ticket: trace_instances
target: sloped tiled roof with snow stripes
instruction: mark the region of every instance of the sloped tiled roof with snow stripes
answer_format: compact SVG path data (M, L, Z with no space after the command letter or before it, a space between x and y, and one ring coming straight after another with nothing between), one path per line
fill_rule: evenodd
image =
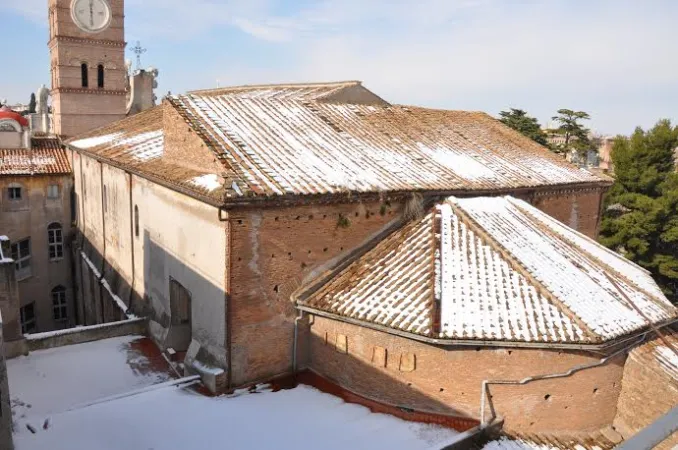
M245 183L244 195L324 194L348 191L365 192L384 191L498 189L579 183L598 183L604 180L587 171L577 168L483 113L434 110L390 105L382 101L371 104L344 103L326 100L330 95L360 87L358 82L324 86L271 86L198 92L174 97L169 100L189 119L189 123L203 131L214 148Z
M204 171L195 170L163 159L164 145L163 113L162 107L158 106L123 120L75 138L68 141L69 145L111 160L126 167L144 172L168 182L199 194L217 199L223 199L223 187L217 180L217 175Z
M649 368L660 369L666 376L667 380L674 389L678 389L678 352L678 331L671 333L665 333L662 338L656 338L649 342L641 346L637 347L630 352L630 357L636 359L643 365Z
M230 179L219 195L235 201L243 197L277 197L289 195L429 191L457 192L468 191L490 191L547 186L601 186L610 184L610 180L571 165L558 156L485 114L477 112L448 111L391 105L366 89L358 81L293 85L246 86L194 92L167 98L165 105L72 139L68 144L87 152L92 152L140 170L147 170L150 160L160 164L164 150L163 108L167 106L176 110L224 168L222 174ZM184 185L186 181L180 173L175 183ZM182 164L175 157L171 165ZM215 169L205 168L207 174Z
M31 149L23 148L0 149L0 175L9 175L13 176L28 175L59 175L71 173L72 169L66 151L62 148L57 138L32 138Z
M321 287L302 291L296 297L300 307L439 339L574 344L593 344L605 342L649 327L648 318L654 325L678 318L678 310L668 301L645 271L547 216L525 202L511 197L488 197L461 199L451 197L435 207L422 219L411 222L354 260L345 262L345 268L321 281Z

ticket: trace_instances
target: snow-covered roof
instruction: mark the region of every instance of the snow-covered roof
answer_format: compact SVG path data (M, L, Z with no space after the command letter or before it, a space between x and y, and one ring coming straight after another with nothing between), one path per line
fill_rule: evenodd
M165 135L163 125L163 106L159 106L72 139L68 141L68 145L111 160L117 163L201 195L219 200L224 196L214 188L217 178L215 174L176 164L163 158Z
M195 92L167 98L167 102L188 124L186 131L178 127L177 133L192 132L201 139L228 176L230 182L221 184L229 197L329 194L346 192L457 191L500 190L544 186L607 184L609 180L577 167L487 115L479 112L449 111L391 105L363 87L358 81L314 84L248 86ZM146 170L153 169L145 159L162 160L163 146L162 107L71 140L70 145ZM193 178L176 175L174 179L184 184ZM198 164L187 154L190 164Z
M637 359L645 366L657 369L666 375L666 379L673 385L675 389L678 389L678 353L675 352L678 350L678 333L674 332L671 334L665 334L663 339L657 338L641 346L636 348L630 353L630 357Z
M525 202L511 197L485 197L462 199L451 197L430 210L423 218L411 222L374 246L356 260L344 262L337 267L344 267L296 296L300 307L436 339L581 344L601 343L648 327L646 316L656 324L678 318L678 311L666 298L645 270L564 225Z
M294 389L275 392L261 384L253 393L245 390L229 396L206 397L195 392L169 385L168 376L161 368L162 356L158 361L139 350L148 338L123 337L33 352L29 356L7 360L14 425L14 442L18 450L66 450L189 449L214 450L227 448L240 449L297 449L320 445L324 449L366 448L415 449L442 448L458 435L456 431L438 426L404 421L392 416L374 413L362 406L346 403L342 399L301 384ZM30 424L35 433L28 430Z

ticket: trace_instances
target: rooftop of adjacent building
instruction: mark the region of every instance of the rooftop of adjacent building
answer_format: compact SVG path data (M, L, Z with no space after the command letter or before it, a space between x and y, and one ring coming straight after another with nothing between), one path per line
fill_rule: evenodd
M372 413L365 407L347 403L304 384L292 389L276 391L266 384L220 397L206 397L186 387L173 385L169 368L149 339L139 336L128 336L38 351L8 361L8 372L15 427L14 440L17 448L25 450L76 450L83 449L119 450L133 448L161 448L165 450L188 448L213 449L230 448L268 448L291 449L306 448L310 442L322 443L325 449L368 448L423 449L441 447L459 433L452 430L432 425L408 422L391 416Z
M165 98L163 105L67 141L70 147L186 191L216 204L244 199L308 195L426 191L497 191L522 188L586 185L608 186L611 180L578 168L484 113L478 112L436 110L390 104L355 81L344 82L243 86L191 92ZM173 125L173 130L200 143L215 164L204 167L192 160L190 166L179 154L186 149L173 149L171 158L166 152L170 143L165 122L170 114L187 125L186 129Z

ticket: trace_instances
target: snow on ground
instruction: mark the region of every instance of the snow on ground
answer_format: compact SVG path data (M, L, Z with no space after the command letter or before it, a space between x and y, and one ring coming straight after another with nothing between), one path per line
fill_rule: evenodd
M153 368L144 354L137 350L141 337L123 337L41 351L8 361L9 377L15 424L15 450L143 450L287 449L322 448L326 450L352 449L418 449L441 448L457 435L456 431L437 426L409 422L387 415L371 413L366 407L346 403L339 398L301 384L295 389L273 392L266 388L236 396L206 397L188 389L155 386L153 390L142 390L134 395L118 396L169 379L168 375ZM26 428L28 422L35 430L35 434Z
M456 432L436 426L406 422L391 416L372 413L365 407L344 403L341 399L304 385L291 390L247 394L233 398L224 397L208 398L187 390L167 388L88 407L53 416L47 430L39 429L36 434L24 433L15 436L16 450L118 450L137 449L170 450L198 449L202 450L243 449L288 449L321 448L325 450L362 449L422 449L442 447Z
M140 336L127 336L93 342L39 351L7 361L10 391L15 428L19 434L26 432L26 423L41 426L44 420L52 414L61 412L83 404L168 380L170 376L166 373L154 370L148 366L146 357L134 345L145 337Z

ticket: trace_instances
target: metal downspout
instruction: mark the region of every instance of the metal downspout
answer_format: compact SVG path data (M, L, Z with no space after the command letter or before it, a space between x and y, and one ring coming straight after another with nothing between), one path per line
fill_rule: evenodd
M292 371L295 375L297 371L297 362L298 340L298 324L301 319L303 319L304 311L299 311L299 315L295 318L294 325L293 351L292 362Z

